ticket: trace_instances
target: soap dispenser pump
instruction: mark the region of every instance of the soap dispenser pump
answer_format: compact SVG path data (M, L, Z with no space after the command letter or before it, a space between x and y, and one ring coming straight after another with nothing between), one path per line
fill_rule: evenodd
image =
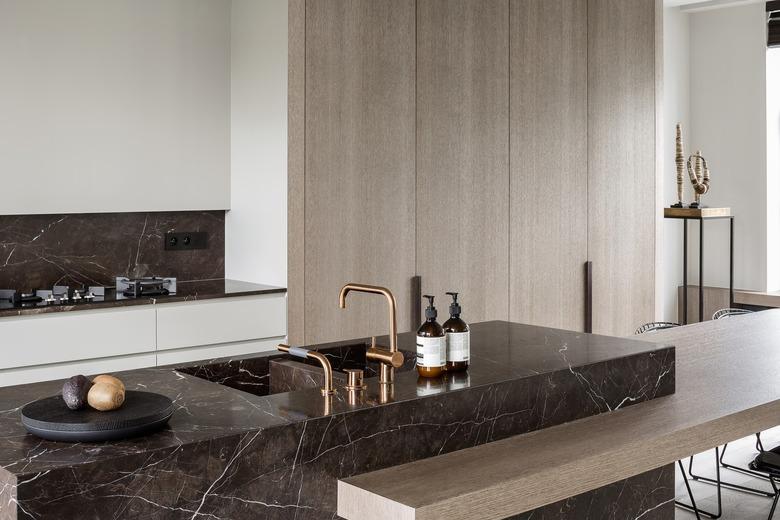
M447 292L446 294L452 296L452 302L449 307L450 317L443 325L446 337L446 346L447 358L446 369L449 371L458 371L465 370L469 367L470 351L470 329L466 322L460 318L462 312L462 308L458 302L458 292Z
M437 311L434 305L434 296L428 295L423 296L428 299L429 303L425 311L426 321L418 328L416 341L417 349L417 366L418 374L423 377L437 377L445 371L446 363L446 337L442 326L436 321L437 315Z

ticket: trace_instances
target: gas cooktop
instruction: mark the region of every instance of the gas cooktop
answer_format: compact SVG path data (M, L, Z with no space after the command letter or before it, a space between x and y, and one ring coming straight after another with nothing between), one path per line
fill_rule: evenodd
M45 307L55 305L75 305L127 299L159 297L176 294L176 278L168 278L154 277L138 278L116 277L116 286L84 286L74 287L62 285L55 285L52 289L19 291L19 290L0 290L0 309Z

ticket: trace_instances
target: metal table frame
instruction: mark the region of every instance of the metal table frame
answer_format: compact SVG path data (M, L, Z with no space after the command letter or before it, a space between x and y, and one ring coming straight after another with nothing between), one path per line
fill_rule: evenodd
M734 215L727 216L664 216L666 218L683 220L683 321L683 325L688 324L688 252L687 248L688 244L688 220L699 220L699 322L704 321L703 261L704 241L704 220L716 220L729 219L729 307L734 307Z

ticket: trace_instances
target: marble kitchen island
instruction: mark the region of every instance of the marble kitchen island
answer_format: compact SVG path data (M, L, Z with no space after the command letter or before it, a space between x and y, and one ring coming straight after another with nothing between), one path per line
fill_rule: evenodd
M0 519L41 518L142 518L147 519L222 518L323 519L337 516L337 480L490 443L596 415L601 415L675 393L675 347L503 322L485 322L472 326L472 365L468 372L437 380L419 379L413 368L414 334L399 334L399 348L406 353L406 364L397 370L391 392L381 392L376 376L367 378L368 390L351 400L336 377L337 395L324 398L317 387L322 379L319 369L276 352L200 363L190 366L136 370L119 374L129 388L162 392L176 401L177 410L166 429L151 436L104 444L66 444L43 441L24 432L18 410L27 402L57 393L62 381L0 388ZM365 363L366 340L357 340L313 347L329 356L336 372L343 368L365 367L369 376L377 367ZM659 505L669 497L658 496Z
M674 516L674 462L702 452L701 461L712 460L713 448L777 426L780 420L780 387L777 383L777 368L780 364L780 310L769 311L678 327L644 335L641 339L676 346L676 390L673 395L616 411L434 457L421 463L417 462L347 478L339 483L339 510L348 520L423 519L429 518L468 519L502 519L512 515L512 520L579 519L620 518L650 520L672 520ZM436 474L439 486L421 493L421 483ZM741 510L725 507L724 518L737 518ZM704 496L703 508L717 507ZM685 495L676 497L687 502Z

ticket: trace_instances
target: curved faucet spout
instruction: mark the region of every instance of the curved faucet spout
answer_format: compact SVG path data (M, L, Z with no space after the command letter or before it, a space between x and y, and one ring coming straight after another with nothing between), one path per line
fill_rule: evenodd
M386 350L377 348L373 345L367 352L367 358L382 362L380 377L380 383L391 383L393 378L391 368L399 368L403 363L403 355L398 352L397 341L397 306L395 298L391 291L384 287L364 284L352 283L348 283L342 287L339 296L339 308L346 309L346 297L351 291L382 295L386 298L388 304L389 314L389 355Z
M364 284L352 283L348 283L342 287L339 296L339 305L341 309L346 309L346 297L351 291L382 295L385 296L388 303L389 315L389 324L390 350L394 352L397 351L397 305L395 297L390 290L384 287Z

